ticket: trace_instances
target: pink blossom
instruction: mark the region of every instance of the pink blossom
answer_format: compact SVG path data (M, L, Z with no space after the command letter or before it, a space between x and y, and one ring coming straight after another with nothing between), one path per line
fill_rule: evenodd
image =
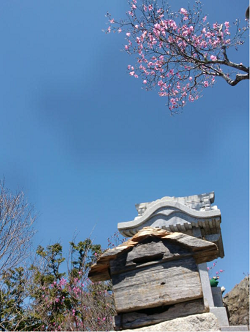
M120 27L118 30L118 33L121 33L122 31L122 29Z
M62 278L59 283L61 287L62 286L65 285L67 282L67 280L63 278Z
M125 36L130 37L131 33L129 32L125 34L127 35Z
M209 85L208 81L204 81L204 87L208 87Z
M135 74L134 70L133 72L132 70L129 74L132 76Z
M143 84L147 84L147 80L143 80Z
M151 5L149 5L148 8L149 11L153 10L153 6Z
M180 13L186 15L187 14L187 10L183 8L181 8L180 11Z
M204 16L203 21L204 23L206 21L207 17L208 16Z
M112 19L109 21L112 25L114 23L114 19Z
M227 20L224 24L227 29L229 28L229 22Z
M216 61L217 59L218 58L214 55L211 55L210 58L212 61Z
M190 76L189 79L189 81L192 81L193 78Z

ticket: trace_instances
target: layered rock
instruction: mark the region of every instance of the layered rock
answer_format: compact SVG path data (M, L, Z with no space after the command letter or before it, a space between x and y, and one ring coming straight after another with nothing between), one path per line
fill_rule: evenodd
M229 320L229 324L234 326L237 325L248 325L249 327L249 276L247 276L238 284L228 293L227 293L223 299L224 304L227 309Z

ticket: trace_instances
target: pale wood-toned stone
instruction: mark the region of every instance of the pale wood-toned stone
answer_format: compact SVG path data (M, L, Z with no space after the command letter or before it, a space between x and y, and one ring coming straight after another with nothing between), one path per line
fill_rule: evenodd
M202 298L197 300L180 303L161 308L154 308L154 310L147 310L135 312L126 313L122 313L116 316L115 317L115 325L116 329L129 329L141 327L156 324L165 321L174 319L178 317L182 317L194 314L199 314L205 312L204 304Z
M148 308L156 307L162 305L168 305L176 303L195 299L202 298L202 290L199 275L195 261L191 256L191 258L165 262L160 264L143 267L112 276L113 287L116 307L117 312L126 312Z

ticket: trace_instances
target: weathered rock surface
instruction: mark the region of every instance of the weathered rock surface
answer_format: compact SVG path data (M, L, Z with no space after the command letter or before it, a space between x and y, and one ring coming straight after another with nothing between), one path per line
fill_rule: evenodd
M249 276L247 276L229 292L224 296L223 301L228 313L229 320L229 324L232 325L249 325Z
M179 318L153 325L136 329L128 330L122 330L125 332L137 332L160 331L197 331L220 331L220 328L217 319L214 314L210 313L202 313L204 314L191 315L183 318Z

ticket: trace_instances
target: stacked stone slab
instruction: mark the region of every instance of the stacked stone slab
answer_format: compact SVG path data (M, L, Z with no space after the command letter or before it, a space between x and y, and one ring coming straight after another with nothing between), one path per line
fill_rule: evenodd
M172 233L165 230L150 227L146 227L141 230L128 241L119 246L104 253L92 267L89 274L89 278L94 282L108 279L112 279L115 303L117 314L115 318L115 323L116 329L125 329L142 327L189 315L204 313L209 311L207 304L204 300L201 281L199 275L198 264L212 260L218 257L218 248L214 243L181 233L177 232Z

